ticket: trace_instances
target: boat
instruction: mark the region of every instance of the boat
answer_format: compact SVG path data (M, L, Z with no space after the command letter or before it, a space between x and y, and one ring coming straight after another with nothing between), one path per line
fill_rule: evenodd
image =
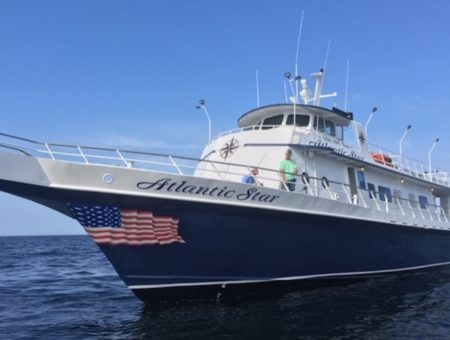
M289 102L258 107L243 114L238 120L237 128L220 134L209 142L198 159L157 153L41 142L4 133L0 134L0 190L30 200L77 220L109 260L120 277L139 299L147 303L157 300L226 296L286 286L308 284L318 285L331 280L346 280L444 266L450 264L449 173L410 159L402 155L374 147L368 143L367 127L354 119L353 113L334 107L321 107L323 74L322 70L311 75L317 84L314 93L308 90L306 80L302 79L302 91L294 94ZM288 155L297 164L291 172L280 169L280 163ZM350 133L355 136L355 143L348 143ZM203 100L199 108L206 108Z

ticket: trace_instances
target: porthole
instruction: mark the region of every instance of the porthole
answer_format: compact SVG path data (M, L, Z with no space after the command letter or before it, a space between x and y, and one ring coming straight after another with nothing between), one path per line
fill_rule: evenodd
M108 184L112 184L114 181L114 177L113 175L109 173L105 173L102 178L104 183Z

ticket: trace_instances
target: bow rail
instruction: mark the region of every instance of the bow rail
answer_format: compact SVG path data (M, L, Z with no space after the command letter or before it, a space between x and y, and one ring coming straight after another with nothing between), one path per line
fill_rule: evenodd
M242 176L249 175L253 166L247 165L155 153L109 148L50 143L44 143L3 133L0 133L0 149L4 149L31 157L95 165L103 165L129 168L173 174L193 176L195 171L199 169L207 174L214 173L220 177L230 176L239 180ZM432 204L422 205L418 202L396 197L389 201L385 197L383 201L380 195L376 192L361 188L356 188L357 194L350 195L351 189L349 184L312 176L306 182L302 176L298 175L294 194L315 196L360 206L369 209L386 212L392 215L392 221L400 221L404 218L423 221L421 226L443 229L450 229L448 225L449 212L445 211L442 207ZM259 167L261 175L256 179L268 187L288 191L287 185L280 176L278 170ZM219 165L227 165L226 170L221 170ZM211 164L211 167L205 167L204 164Z

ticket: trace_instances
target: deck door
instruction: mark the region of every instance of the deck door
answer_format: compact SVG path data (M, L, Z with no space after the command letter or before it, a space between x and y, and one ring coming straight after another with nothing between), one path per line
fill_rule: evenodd
M350 167L348 167L348 174L350 189L350 193L352 198L356 195L357 197L357 186L356 181L355 172L354 168Z

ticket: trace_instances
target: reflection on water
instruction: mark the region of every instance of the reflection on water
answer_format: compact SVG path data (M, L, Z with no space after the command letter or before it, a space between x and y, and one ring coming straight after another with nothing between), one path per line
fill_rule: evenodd
M348 285L305 290L249 301L194 304L174 306L156 306L144 308L138 321L133 325L134 329L130 335L134 337L147 336L163 337L171 332L185 336L195 336L216 337L219 333L225 338L239 337L250 338L258 336L293 338L291 337L314 338L384 338L417 336L421 338L437 336L444 337L450 335L450 322L448 318L450 307L450 270L398 275L368 280Z
M319 338L362 338L366 339L407 338L447 338L450 332L450 269L415 272L372 279L345 285L333 286L239 299L216 301L191 301L175 304L161 303L145 306L130 292L115 274L114 270L97 248L86 236L71 237L34 237L0 238L0 338L35 338L58 339L106 338L129 339L196 337L209 338Z

